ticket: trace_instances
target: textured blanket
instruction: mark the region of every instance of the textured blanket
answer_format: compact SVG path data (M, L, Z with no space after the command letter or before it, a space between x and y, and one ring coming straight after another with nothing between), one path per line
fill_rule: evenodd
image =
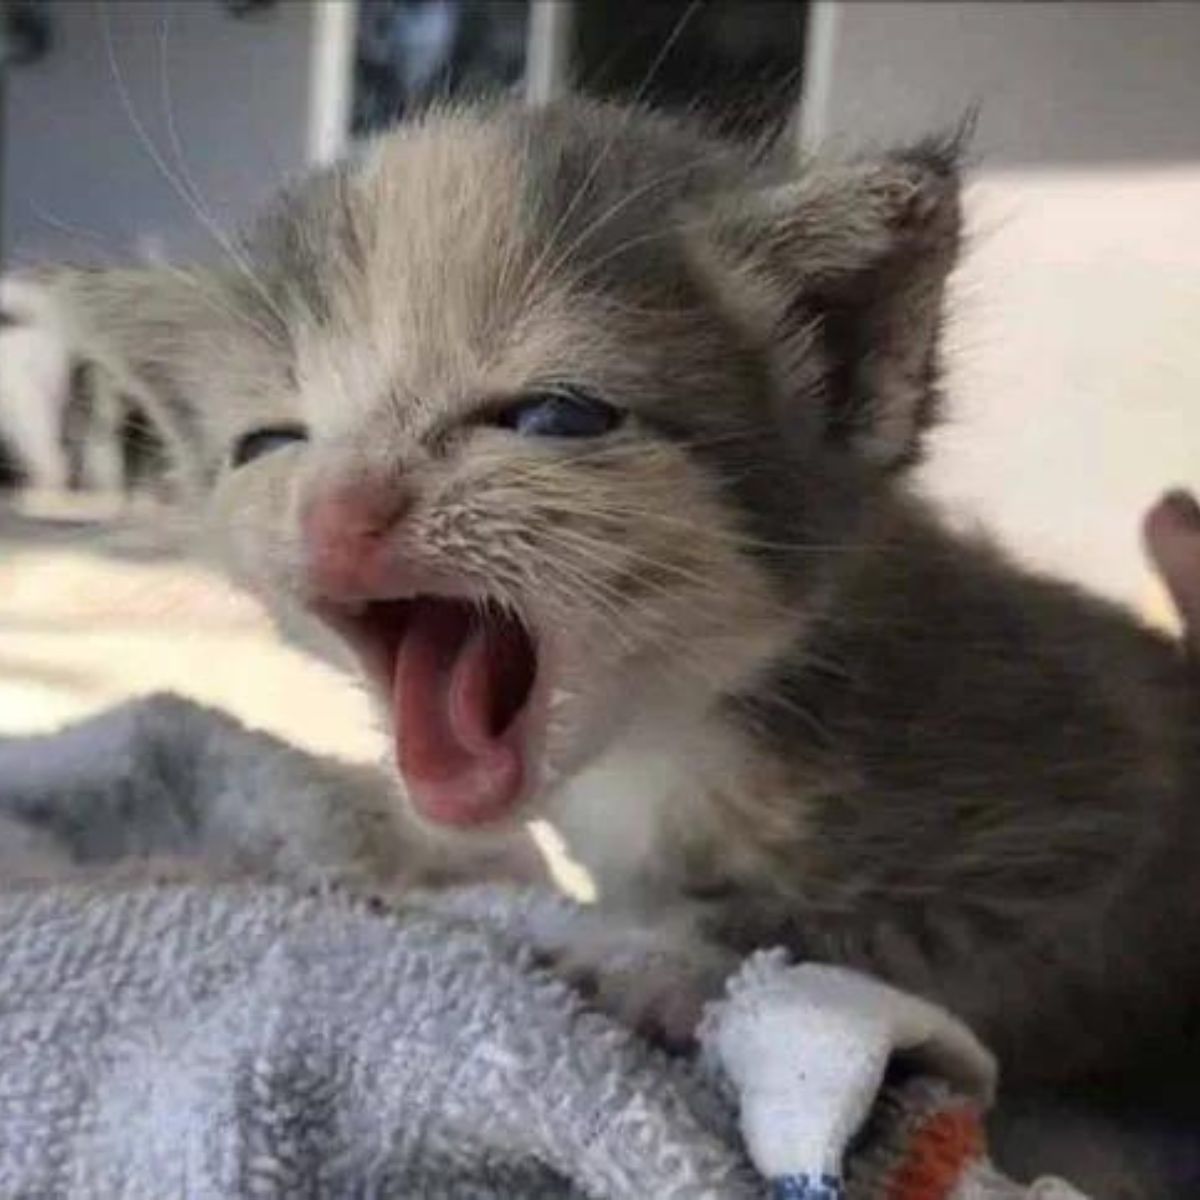
M760 955L746 964L704 1019L698 1058L670 1057L596 1011L536 959L530 930L589 916L551 893L480 886L383 904L346 883L386 874L385 858L404 849L360 775L309 760L220 716L168 699L121 709L52 738L0 741L0 867L9 883L0 893L0 1195L7 1197L785 1197L882 1197L924 1200L1076 1195L1052 1179L1025 1190L988 1166L978 1117L991 1085L990 1059L964 1028L935 1008L851 973ZM151 881L165 858L198 851L211 859L213 880ZM887 1076L898 1052L910 1064L904 1077ZM258 877L233 881L234 860ZM300 862L296 882L277 882Z

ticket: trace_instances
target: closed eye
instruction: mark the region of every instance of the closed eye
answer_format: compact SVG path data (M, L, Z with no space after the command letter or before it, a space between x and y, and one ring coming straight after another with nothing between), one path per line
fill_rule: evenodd
M274 451L299 442L307 441L308 437L307 431L303 425L296 423L282 423L275 425L261 427L248 432L240 437L234 442L230 456L232 467L237 468Z
M497 410L492 419L495 425L526 437L565 438L589 438L603 435L617 428L624 421L625 411L581 389L565 387L529 393Z

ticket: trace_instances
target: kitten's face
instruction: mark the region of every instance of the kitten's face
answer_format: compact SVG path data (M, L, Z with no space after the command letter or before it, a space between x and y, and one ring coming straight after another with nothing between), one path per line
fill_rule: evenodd
M356 660L379 700L411 802L422 816L448 827L486 826L522 815L635 730L696 719L745 686L802 627L862 508L888 469L909 457L930 403L933 335L957 223L948 165L928 151L790 177L677 126L615 110L573 104L560 109L438 116L380 140L358 162L286 199L250 246L254 277L232 272L219 295L163 279L142 306L164 318L95 335L127 363L130 386L167 409L182 396L175 436L203 447L216 524L235 572L268 600L286 629Z
M512 817L657 710L700 709L745 678L794 624L781 590L755 558L760 532L739 516L722 469L752 465L770 418L767 371L705 293L678 235L655 247L643 239L663 231L661 215L606 213L622 193L582 194L575 214L562 183L563 201L540 212L530 193L548 190L529 171L561 172L487 127L460 121L424 127L382 145L337 186L338 217L323 205L324 230L299 226L320 266L320 294L288 313L292 361L264 415L243 412L215 492L228 544L241 573L277 606L318 619L351 646L394 731L397 761L417 812L444 825L476 825ZM341 245L322 244L331 220L344 221Z

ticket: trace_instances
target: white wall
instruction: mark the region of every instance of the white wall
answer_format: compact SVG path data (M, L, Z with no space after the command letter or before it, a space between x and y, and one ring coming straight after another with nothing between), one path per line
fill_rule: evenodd
M980 516L1026 557L1132 602L1146 601L1149 584L1137 539L1138 514L1163 485L1182 481L1200 489L1200 3L823 3L817 16L805 133L812 139L885 143L950 125L972 101L981 103L974 169L966 197L971 239L956 282L949 379L953 418L937 439L927 478L931 490L961 516Z
M140 250L214 253L214 240L149 155L122 103L118 72L145 129L173 173L182 174L170 134L171 118L188 168L203 203L226 229L245 219L282 176L297 170L326 146L314 144L312 107L320 76L315 35L330 24L321 6L294 0L248 19L236 20L213 0L69 0L50 6L56 27L53 51L43 62L9 72L4 183L4 241L8 262L50 257L118 258ZM107 13L117 69L109 58L102 13Z
M1132 603L1146 601L1149 584L1138 539L1138 517L1164 486L1179 483L1200 487L1200 166L1074 173L983 174L967 192L974 239L955 285L956 313L950 330L952 419L938 437L927 474L930 489L959 512L979 514L1028 557Z

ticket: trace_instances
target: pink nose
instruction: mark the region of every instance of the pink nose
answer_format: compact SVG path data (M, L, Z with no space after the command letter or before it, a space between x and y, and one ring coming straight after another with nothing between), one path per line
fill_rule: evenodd
M301 525L307 554L310 583L320 596L333 600L366 598L380 594L387 587L387 577L395 572L388 546L389 536L408 508L408 499L400 489L367 482L357 482L329 488L313 496L303 510Z

